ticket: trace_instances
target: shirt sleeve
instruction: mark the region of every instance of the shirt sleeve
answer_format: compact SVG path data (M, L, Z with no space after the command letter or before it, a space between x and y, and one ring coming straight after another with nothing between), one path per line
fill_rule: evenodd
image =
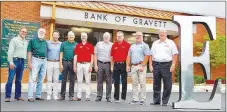
M30 40L28 44L27 51L27 52L31 52L32 50L32 41L34 40Z
M61 43L60 50L60 52L63 52L64 50L64 43L65 42Z
M115 44L113 44L111 48L111 50L110 55L113 56L114 54L114 48Z
M98 50L99 43L97 43L94 49L94 53L97 54L98 54L97 50Z
M171 47L172 55L178 54L178 50L175 43L172 41L171 42Z
M77 44L74 50L74 55L78 55L79 45L80 44Z
M148 44L144 44L144 50L143 51L144 55L148 55L146 56L150 55L150 50Z
M94 47L91 43L91 54L94 54Z
M128 51L128 55L131 56L132 55L132 51L130 50L132 50L132 46L131 46Z
M11 39L10 44L9 42L8 55L8 61L11 63L13 63L13 55L15 48L14 39Z
M150 55L153 56L154 52L154 50L155 42L154 42L151 47L150 51Z
M129 50L131 46L128 42L128 49L127 47L128 52L127 53L129 53ZM127 55L128 55L129 54L127 54Z

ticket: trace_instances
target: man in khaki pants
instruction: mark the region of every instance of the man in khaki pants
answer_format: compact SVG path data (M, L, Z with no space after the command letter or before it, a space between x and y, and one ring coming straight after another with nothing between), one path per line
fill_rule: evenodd
M132 104L138 104L142 105L145 103L146 95L146 79L147 63L149 55L149 48L148 44L144 43L143 40L143 33L141 32L136 32L136 43L135 43L130 47L127 59L127 65L126 69L128 73L130 70L130 64L131 66L132 82L133 100L129 103ZM138 84L140 84L141 92L140 96L141 95L140 100L139 97Z
M94 49L93 45L88 42L87 41L88 38L87 33L83 32L81 34L81 43L79 43L76 47L74 51L74 72L78 73L77 74L77 77L78 89L76 101L81 101L82 95L82 90L83 76L85 76L86 88L85 86L86 92L86 101L90 101L91 87L91 76L93 61Z

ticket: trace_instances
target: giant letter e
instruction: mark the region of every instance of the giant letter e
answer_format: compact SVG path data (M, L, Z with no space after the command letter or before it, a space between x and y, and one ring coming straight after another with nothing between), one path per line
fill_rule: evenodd
M215 40L216 38L216 18L214 17L198 16L179 16L175 15L177 16L173 16L173 22L174 22L179 26L180 52L180 82L179 92L180 96L178 101L173 103L173 108L178 109L221 109L221 94L219 93L215 94L218 82L218 80L216 80L210 99L209 98L207 102L199 102L193 99L192 94L193 96L194 88L193 67L193 63L199 63L202 67L205 79L210 79L211 76L210 71L210 58L209 45L209 41L206 41L203 46L203 50L200 56L196 57L193 56L193 24L203 24L207 30L211 41Z

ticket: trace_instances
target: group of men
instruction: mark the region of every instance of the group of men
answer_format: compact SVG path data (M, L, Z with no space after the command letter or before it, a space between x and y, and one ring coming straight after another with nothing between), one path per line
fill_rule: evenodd
M75 36L74 32L69 31L67 36L68 40L61 42L59 40L60 34L56 29L53 33L53 40L47 41L45 39L46 30L43 28L38 29L38 38L31 39L28 43L25 39L28 31L26 27L21 27L18 36L11 39L8 50L9 72L8 80L6 86L5 102L10 102L11 93L14 76L16 75L15 84L15 95L14 99L18 101L25 101L21 96L21 83L24 67L24 60L28 57L28 67L30 71L28 87L28 102L34 102L33 92L36 84L36 91L35 100L45 100L41 97L42 89L42 85L46 73L47 85L47 100L55 99L60 101L65 100L66 88L66 83L69 78L69 101L81 101L82 95L82 89L83 77L85 77L86 88L85 86L86 94L86 101L90 101L91 91L91 74L93 66L97 74L97 96L95 101L101 101L103 96L103 81L106 80L106 101L111 103L112 78L112 74L114 79L114 101L118 103L126 100L127 92L127 79L128 73L131 73L132 81L133 100L129 104L138 104L142 105L145 104L146 96L146 80L147 64L149 61L149 68L152 73L153 71L153 101L152 105L161 105L161 100L160 96L161 90L161 79L163 79L164 89L162 97L162 106L167 106L172 87L172 73L175 68L178 51L173 41L167 38L167 33L165 29L160 30L159 35L159 39L153 43L151 49L149 47L143 40L143 32L135 32L136 42L131 45L124 40L124 34L121 30L117 32L117 41L114 43L110 42L111 36L109 32L105 32L103 35L103 41L98 42L95 47L87 41L88 37L87 33L83 32L81 34L81 44L74 41ZM58 89L57 91L59 76L62 72L62 79L60 95L58 95ZM75 98L74 96L75 75L77 79L77 95ZM120 89L120 80L122 83L121 101L119 97ZM140 97L139 94L138 86L140 86Z

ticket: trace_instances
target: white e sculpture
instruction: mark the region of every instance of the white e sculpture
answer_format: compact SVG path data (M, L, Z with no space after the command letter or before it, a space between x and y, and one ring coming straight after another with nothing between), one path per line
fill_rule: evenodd
M221 109L221 95L220 88L221 80L216 80L210 97L207 101L208 102L199 102L194 99L193 99L192 95L194 91L194 87L193 68L193 63L199 63L202 67L205 79L205 80L210 79L211 75L210 74L210 58L209 45L209 41L204 42L203 49L203 50L200 56L196 57L193 56L193 24L203 24L208 32L210 40L212 41L216 39L216 18L214 17L198 16L180 16L176 15L174 16L173 17L173 22L177 24L179 29L180 49L180 70L179 85L180 83L179 92L179 98L177 102L173 102L173 108L176 109L206 109L217 110Z

